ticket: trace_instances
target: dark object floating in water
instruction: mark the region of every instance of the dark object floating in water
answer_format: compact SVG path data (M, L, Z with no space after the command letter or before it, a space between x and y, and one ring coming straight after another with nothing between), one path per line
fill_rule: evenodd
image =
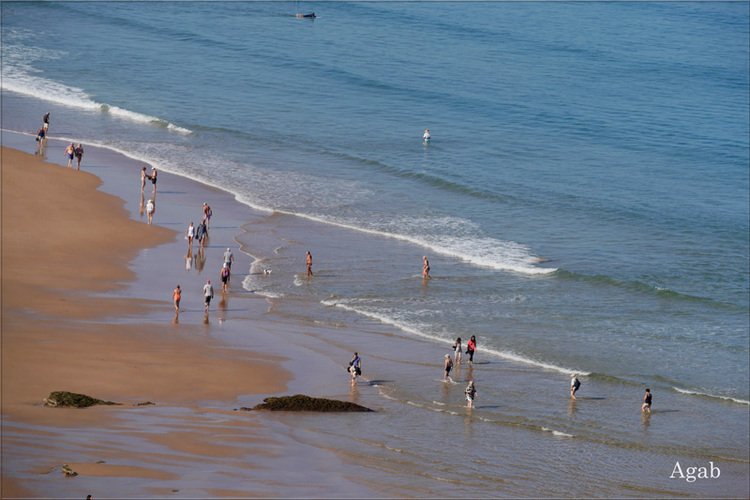
M246 411L254 410L279 411L298 411L321 412L372 412L373 410L354 403L322 398L314 398L301 394L292 396L272 397L265 398L263 403L250 408L243 407L241 410Z
M51 393L48 397L43 399L44 405L52 407L70 407L83 408L98 405L119 405L119 403L97 399L83 394L79 394L66 391L56 391Z
M316 17L315 13L311 13L309 14L296 14L296 17L299 18L316 18Z

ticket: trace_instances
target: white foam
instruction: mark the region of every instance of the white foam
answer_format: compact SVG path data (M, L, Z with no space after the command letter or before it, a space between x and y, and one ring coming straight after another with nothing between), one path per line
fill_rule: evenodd
M336 299L328 299L321 301L324 305L333 306L377 320L385 324L395 327L404 332L435 341L441 341L452 344L453 340L442 339L434 335L425 333L419 326L408 325L386 315L367 311L344 303ZM483 355L489 355L509 360L515 362L534 366L566 374L575 373L581 376L587 376L591 373L580 369L574 369L536 360L508 351L500 351L492 349L483 348L481 351Z
M551 432L553 435L561 437L574 437L573 435L559 431L558 431L544 427L542 427L542 430L546 432Z
M726 396L723 396L696 391L693 391L676 387L671 387L676 391L683 394L694 395L713 398L726 400L734 402L738 404L750 405L750 401L734 398Z
M27 62L29 55L24 47L16 45L3 47L3 62L2 69L3 77L0 81L2 90L30 96L34 98L69 107L96 112L106 113L116 117L138 122L159 125L183 134L192 134L191 130L178 126L159 118L96 101L82 89L70 86L39 76L39 72L31 67ZM52 51L47 53L46 57L58 58L63 57L64 53ZM37 57L31 59L41 59Z

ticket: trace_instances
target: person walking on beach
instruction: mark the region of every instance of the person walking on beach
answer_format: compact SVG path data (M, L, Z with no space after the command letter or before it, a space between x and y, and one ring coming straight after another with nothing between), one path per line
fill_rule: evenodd
M152 193L155 193L156 189L157 177L157 171L155 167L152 167L152 172L150 177L152 184L153 188Z
M429 275L430 267L428 260L426 256L423 256L423 262L424 260L423 269L423 279L431 279L431 276Z
M193 241L195 234L195 229L192 221L191 221L186 231L185 239L188 240L188 254L189 256L192 252L192 247Z
M208 235L205 219L201 221L201 223L196 230L196 238L199 242L199 252L202 252Z
M453 362L449 353L445 355L444 374L444 381L453 382L452 378L450 377L450 373L453 367Z
M642 412L646 412L651 413L652 395L649 388L645 388L644 402L642 406Z
M141 179L141 192L143 192L145 188L146 180L149 177L146 172L146 166L142 166Z
M77 170L80 170L81 162L84 155L84 150L81 143L80 142L76 148L75 147L74 153L77 160Z
M43 124L42 126L46 134L48 132L50 120L50 114L48 111L43 117Z
M224 263L220 274L222 285L222 292L226 294L227 288L227 284L229 280L230 274L230 269L226 263Z
M214 290L209 280L208 279L205 286L204 284L203 290L205 306L206 313L208 312L211 299L214 297Z
M467 343L466 352L469 356L469 364L473 364L473 358L476 348L476 340L474 335L472 335L470 339Z
M226 252L225 252L223 257L224 261L224 265L225 263L231 270L231 267L234 262L234 257L232 252L230 248L227 248Z
M581 384L579 380L576 376L575 374L571 374L571 380L570 391L571 397L574 401L576 399L575 394L580 387Z
M153 200L149 199L146 204L147 219L147 223L150 225L153 221L153 216L155 209L155 205Z
M203 219L206 223L207 227L210 226L210 220L212 216L212 211L210 207L210 206L205 203L203 205Z
M64 154L68 159L68 167L72 169L72 163L75 153L75 146L72 142L66 149L64 153Z
M176 313L179 313L179 308L181 297L181 290L180 285L177 285L174 291L173 292L173 300L175 308Z
M349 370L351 377L351 384L357 384L357 378L361 373L361 359L356 351L349 363Z
M476 396L478 394L474 385L473 380L470 380L468 385L464 392L465 392L467 400L467 405L469 408L473 408L473 403Z
M455 342L453 347L454 351L454 363L459 366L462 356L462 341L460 337L458 337Z
M312 259L311 254L308 250L306 254L307 276L309 277L313 276L312 267Z

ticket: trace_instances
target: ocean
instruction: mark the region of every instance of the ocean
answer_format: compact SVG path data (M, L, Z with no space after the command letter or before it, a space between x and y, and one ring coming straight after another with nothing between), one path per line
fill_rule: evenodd
M749 11L747 2L2 2L2 128L34 135L45 112L51 112L51 136L111 149L169 172L225 190L262 216L236 238L255 260L242 286L274 303L271 314L316 326L312 335L364 355L365 375L381 400L380 424L357 427L357 447L376 447L380 462L363 468L392 477L397 496L458 495L467 490L477 496L637 496L717 493L704 483L687 484L667 479L678 457L744 470L750 461L748 422L750 411L750 160ZM477 337L477 363L457 369L456 382L477 381L479 406L467 417L461 390L442 383L442 360L457 338ZM352 438L346 430L323 421L311 440L345 448ZM654 417L641 417L640 406L646 386L655 394ZM580 401L570 405L567 386L573 372L583 381ZM728 491L747 495L746 469ZM315 278L305 277L305 250L313 253ZM430 260L432 280L421 279L423 255ZM341 334L339 324L359 330L357 338ZM456 443L469 432L471 445Z

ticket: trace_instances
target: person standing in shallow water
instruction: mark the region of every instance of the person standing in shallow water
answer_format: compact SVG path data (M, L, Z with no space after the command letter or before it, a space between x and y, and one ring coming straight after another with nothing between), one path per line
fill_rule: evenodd
M466 352L469 356L469 364L473 364L473 358L476 348L476 340L474 335L472 335L470 339L467 343Z
M428 260L426 256L423 256L423 263L424 261L423 268L423 279L431 279L431 276L429 275L430 267Z
M462 341L460 337L458 337L455 342L453 347L454 351L454 363L459 366L462 356Z
M173 300L175 308L176 313L180 312L179 311L179 307L181 298L181 290L180 285L177 285L174 291L173 292Z
M450 373L453 367L453 362L449 353L445 355L444 374L444 381L452 382L453 381L451 377L450 378Z
M307 275L309 277L313 276L312 267L312 259L311 255L309 251L307 251L306 254Z
M141 192L143 192L145 188L146 180L149 177L146 172L146 166L142 167L141 178Z
M361 359L356 351L350 361L349 366L349 371L351 375L351 384L357 384L357 378L361 373Z
M570 391L571 397L573 400L577 399L575 395L575 394L580 387L580 382L576 376L575 374L571 374L571 382Z
M645 388L644 402L642 406L642 412L646 412L650 413L651 411L652 395L649 388Z
M467 405L469 408L473 408L473 403L476 396L478 394L475 388L473 380L471 380L468 385L464 392L465 392L467 400Z

